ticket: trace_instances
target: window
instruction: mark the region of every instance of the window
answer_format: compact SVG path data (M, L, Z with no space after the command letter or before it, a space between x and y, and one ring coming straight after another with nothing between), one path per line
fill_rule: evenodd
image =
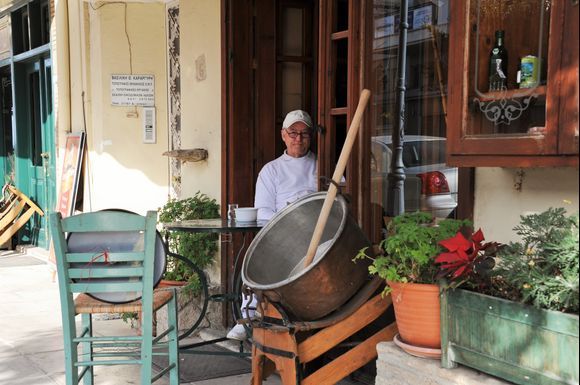
M406 79L404 140L402 158L405 169L404 193L405 211L427 211L439 217L454 216L457 203L458 169L445 166L446 148L446 91L448 24L449 2L410 1L408 16L408 34ZM398 57L400 10L398 2L374 1L372 17L373 23L372 55L372 82L371 126L372 136L371 189L372 217L377 218L375 226L380 226L383 215L388 215L387 208L389 193L388 175L391 170L392 142L391 135L398 124L399 114L397 105L398 91Z
M35 0L13 12L11 18L12 24L13 54L16 55L44 45L50 43L50 14L51 10L49 0Z

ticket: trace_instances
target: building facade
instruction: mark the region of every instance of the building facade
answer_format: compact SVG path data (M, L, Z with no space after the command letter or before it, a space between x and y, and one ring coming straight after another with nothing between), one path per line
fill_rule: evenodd
M0 164L3 175L48 210L55 206L67 134L81 131L86 134L86 153L77 209L87 211L116 207L139 212L160 207L171 197L184 198L201 191L218 200L223 207L232 202L252 206L255 181L262 166L283 152L280 130L285 112L299 107L311 113L318 127L314 149L318 156L320 176L331 176L362 88L370 88L372 95L355 148L349 160L343 193L349 194L353 215L375 243L382 237L390 166L390 137L398 121L399 30L400 2L383 0L275 0L87 1L73 0L0 1L0 74L2 78L2 143ZM544 155L544 147L536 153L497 154L454 148L456 179L446 180L456 204L448 214L473 218L476 226L484 228L489 239L509 241L520 214L539 211L551 206L566 206L571 212L578 210L578 63L575 49L575 83L571 81L570 98L575 98L575 150L564 156L549 152L549 161L527 163L499 160ZM475 15L458 13L456 1L409 0L404 134L420 143L402 154L408 171L405 194L408 207L424 197L424 176L450 159L446 150L427 146L428 138L446 138L449 150L451 133L462 132L452 110L457 104L448 80L459 68L449 43L457 41L449 21ZM556 48L549 35L558 33L572 41L567 47L577 46L577 4L564 11L576 17L564 32L555 30L552 14L562 11L557 2L529 1L526 9L488 9L499 24L524 11L531 13L542 27L537 55ZM32 241L48 249L46 225L38 217L21 242ZM208 158L195 163L166 156L164 152L197 148L207 149ZM513 42L517 37L508 31L505 38L512 53L509 78L514 78L519 57ZM481 38L480 52L489 52L494 43L492 34ZM467 154L474 155L469 162L456 160ZM516 138L512 132L498 139Z

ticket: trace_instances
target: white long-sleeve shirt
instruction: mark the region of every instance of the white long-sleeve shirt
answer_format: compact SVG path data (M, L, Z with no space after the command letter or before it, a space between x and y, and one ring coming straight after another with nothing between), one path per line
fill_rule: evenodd
M259 173L256 185L256 189L254 207L258 208L258 220L268 220L278 211L290 203L303 196L317 191L317 170L316 157L310 150L307 154L299 158L295 158L290 156L285 153L276 159L266 164Z

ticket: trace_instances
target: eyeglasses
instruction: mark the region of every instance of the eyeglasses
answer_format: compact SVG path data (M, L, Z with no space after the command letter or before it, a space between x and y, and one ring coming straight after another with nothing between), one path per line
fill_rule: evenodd
M308 139L311 137L312 133L312 131L311 130L301 131L303 132L294 131L290 131L286 129L285 130L286 132L290 138L295 139L299 136L302 138Z

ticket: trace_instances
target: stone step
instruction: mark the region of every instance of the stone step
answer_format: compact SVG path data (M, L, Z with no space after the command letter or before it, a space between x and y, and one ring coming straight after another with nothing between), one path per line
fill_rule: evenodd
M382 342L377 345L378 356L377 365L377 373L375 385L509 385L511 383L466 367L462 366L452 369L445 369L441 367L440 360L415 357L403 351L392 342Z

